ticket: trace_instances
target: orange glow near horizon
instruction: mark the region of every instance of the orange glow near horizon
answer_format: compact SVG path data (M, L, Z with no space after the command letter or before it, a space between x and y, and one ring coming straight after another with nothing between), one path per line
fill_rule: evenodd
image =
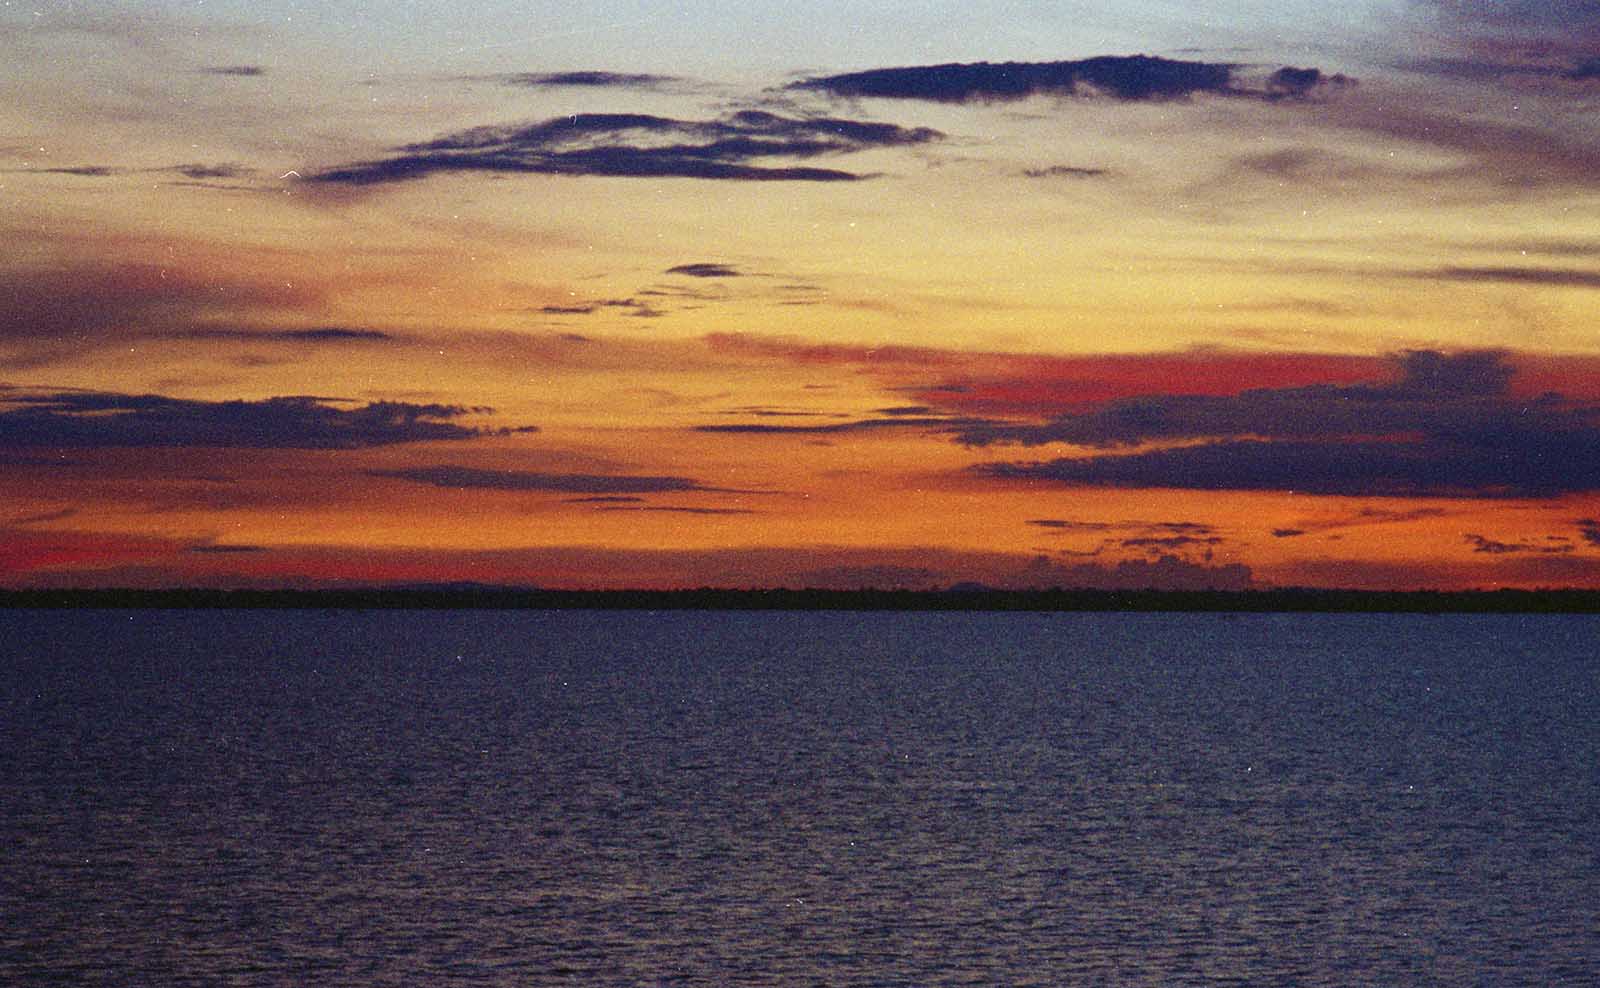
M1327 63L1278 78L1267 67L1210 62L1189 39L1150 34L1175 76L1142 79L1151 61L1127 60L1127 83L1018 94L975 67L970 92L917 65L1038 60L1005 30L974 28L971 51L859 50L910 88L881 97L787 85L798 69L770 51L690 54L690 37L632 67L588 65L582 27L532 52L490 44L431 61L401 43L410 24L380 4L357 33L232 21L221 11L149 15L154 32L196 38L196 52L137 44L136 21L0 13L0 52L27 82L0 98L0 203L0 435L0 585L308 585L469 580L563 586L1076 584L1139 579L1234 580L1245 566L1256 584L1385 587L1600 586L1600 343L1591 326L1600 243L1594 238L1592 80L1555 75L1545 61L1513 74L1432 73L1409 47L1370 49L1372 37L1438 45L1437 63L1467 57L1483 39L1427 32L1397 12L1360 11L1366 41L1300 39ZM1276 39L1237 24L1217 37L1277 60ZM1062 23L1061 59L1100 42ZM92 56L106 78L90 84L63 67ZM561 84L527 73L580 71Z

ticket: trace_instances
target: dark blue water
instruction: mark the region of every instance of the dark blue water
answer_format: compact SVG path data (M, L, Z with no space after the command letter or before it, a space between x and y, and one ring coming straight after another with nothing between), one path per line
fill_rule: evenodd
M1600 963L1600 622L1591 617L588 613L5 613L0 626L0 985L794 985L1396 985L1593 986Z

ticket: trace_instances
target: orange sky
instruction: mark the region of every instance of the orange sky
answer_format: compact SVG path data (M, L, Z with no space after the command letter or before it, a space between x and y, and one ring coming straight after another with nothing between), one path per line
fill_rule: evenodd
M568 587L1056 585L1462 587L1600 586L1600 339L1596 333L1600 19L1479 3L1358 4L1334 19L1290 3L1040 11L1032 20L981 12L952 32L939 2L885 14L820 0L761 15L707 0L666 16L638 4L575 15L529 1L465 14L440 6L424 32L412 7L334 3L294 19L240 4L114 3L0 14L0 61L18 83L0 92L0 586L303 586L463 581Z

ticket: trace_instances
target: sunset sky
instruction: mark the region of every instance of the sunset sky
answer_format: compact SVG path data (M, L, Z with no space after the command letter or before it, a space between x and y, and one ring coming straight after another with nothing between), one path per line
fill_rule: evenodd
M1387 588L1600 586L1600 3L1468 0L1188 3L567 2L402 0L0 0L0 586L336 586L467 581L555 587L1324 586Z

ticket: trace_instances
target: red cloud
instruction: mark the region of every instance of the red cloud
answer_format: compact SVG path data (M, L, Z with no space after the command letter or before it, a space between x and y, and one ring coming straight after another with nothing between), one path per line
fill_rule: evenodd
M784 338L718 334L707 337L708 346L717 351L807 364L852 365L891 388L908 392L926 405L967 414L1004 415L1046 418L1115 399L1149 394L1230 395L1251 389L1296 387L1318 384L1347 385L1392 377L1393 363L1383 357L1295 353L1258 353L1210 348L1161 353L1061 355L968 351L922 347L810 344Z

